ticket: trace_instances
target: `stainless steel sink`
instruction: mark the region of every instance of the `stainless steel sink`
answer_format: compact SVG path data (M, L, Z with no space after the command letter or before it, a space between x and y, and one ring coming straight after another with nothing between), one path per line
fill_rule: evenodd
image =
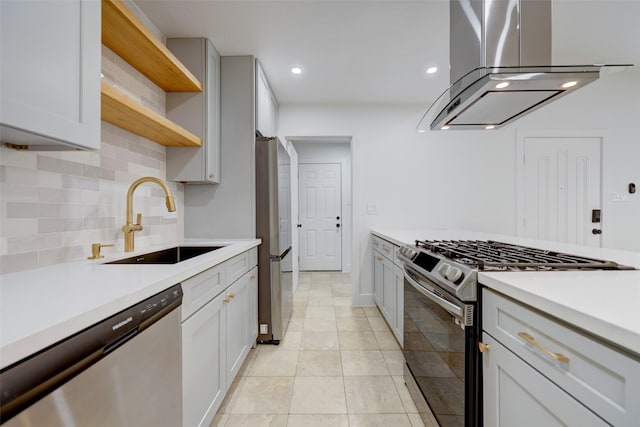
M200 255L219 249L225 246L179 246L139 255L105 263L106 264L175 264Z

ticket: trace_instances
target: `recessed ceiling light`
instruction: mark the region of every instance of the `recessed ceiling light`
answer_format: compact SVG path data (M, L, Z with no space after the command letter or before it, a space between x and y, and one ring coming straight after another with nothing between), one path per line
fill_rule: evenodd
M434 66L435 67L431 67L426 70L426 73L429 74L433 74L437 72L438 70L438 68Z
M494 129L496 127L493 125L488 125L490 126L486 126L485 129L488 130Z
M499 89L505 88L510 85L509 84L508 82L501 82L496 85L496 88Z
M561 86L564 88L569 88L574 86L577 85L577 81L572 81L565 83Z
M291 73L298 75L302 73L302 69L299 67L294 67L291 69Z
M447 125L443 126L442 125L441 130L447 130L451 127Z

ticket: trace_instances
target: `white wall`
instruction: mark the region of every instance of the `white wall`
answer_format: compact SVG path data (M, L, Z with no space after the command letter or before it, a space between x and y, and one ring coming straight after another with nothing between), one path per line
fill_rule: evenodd
M301 105L280 107L279 130L280 135L352 135L353 207L352 283L356 289L353 304L371 304L372 265L368 234L372 228L381 229L459 228L515 235L516 207L516 149L518 132L540 132L576 130L578 134L587 129L603 135L603 246L640 252L640 194L629 195L628 202L612 202L610 196L612 192L624 192L629 182L640 184L640 142L640 71L637 67L601 80L536 112L501 130L416 133L415 126L427 106L381 106L363 105L317 106ZM555 64L608 63L640 63L640 43L628 41L640 40L640 1L614 1L598 2L565 0L554 3L553 43ZM367 204L377 206L377 215L367 215Z
M342 255L342 272L351 272L351 242L352 226L351 222L352 214L351 180L351 149L349 143L341 143L322 141L321 138L319 140L309 141L294 141L293 143L298 154L298 163L337 163L341 165L341 181L342 239L341 249Z

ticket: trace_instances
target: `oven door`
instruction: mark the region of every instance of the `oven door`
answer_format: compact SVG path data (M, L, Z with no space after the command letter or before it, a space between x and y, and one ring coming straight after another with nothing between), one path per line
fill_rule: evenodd
M433 282L405 264L404 297L404 345L403 352L406 363L405 380L418 409L425 421L431 417L429 412L433 414L440 426L477 426L476 408L478 380L477 375L477 353L476 349L477 335L475 317L475 303L464 303L443 291Z

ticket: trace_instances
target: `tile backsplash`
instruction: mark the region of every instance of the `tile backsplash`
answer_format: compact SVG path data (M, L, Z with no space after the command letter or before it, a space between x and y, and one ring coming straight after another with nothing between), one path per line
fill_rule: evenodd
M91 242L114 243L115 247L102 249L105 255L123 253L123 234L120 228L125 222L127 190L133 181L144 176L154 176L166 181L166 147L102 121L101 132L101 147L99 152L68 151L62 152L22 152L4 147L0 149L0 272L5 273L34 268L68 261L85 259L89 255ZM167 182L176 201L177 218L165 218L166 209L164 193L160 187L152 183L141 184L134 194L134 216L139 211L143 216L143 230L136 233L136 250L155 244L167 243L182 239L184 231L184 192L182 184ZM164 115L165 111L165 92L103 45L102 66L104 78L147 106Z

